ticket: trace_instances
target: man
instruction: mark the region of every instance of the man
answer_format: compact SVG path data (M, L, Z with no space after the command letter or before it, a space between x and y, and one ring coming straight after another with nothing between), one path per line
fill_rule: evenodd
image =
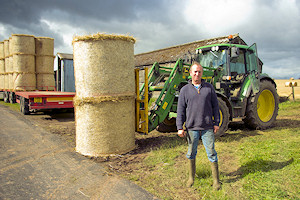
M219 125L220 119L218 102L216 94L212 85L206 82L202 79L203 69L200 63L194 62L190 69L191 81L181 89L178 101L176 123L178 131L178 135L181 137L187 136L188 142L188 151L186 156L189 160L189 178L187 184L190 188L194 183L195 174L196 170L195 161L199 139L201 138L207 154L208 158L211 163L214 189L219 190L221 186L219 181L218 162L217 153L214 147L214 142L215 138L214 135L219 129ZM183 129L184 122L186 128L187 134Z

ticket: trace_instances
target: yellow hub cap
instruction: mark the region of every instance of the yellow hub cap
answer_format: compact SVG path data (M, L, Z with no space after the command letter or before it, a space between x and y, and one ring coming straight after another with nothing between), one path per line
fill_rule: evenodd
M219 127L221 127L223 120L223 115L221 110L219 110L220 116L220 120Z
M266 89L261 92L259 98L258 97L257 107L257 111L259 119L264 122L268 122L272 118L275 108L275 100L274 96L271 91Z

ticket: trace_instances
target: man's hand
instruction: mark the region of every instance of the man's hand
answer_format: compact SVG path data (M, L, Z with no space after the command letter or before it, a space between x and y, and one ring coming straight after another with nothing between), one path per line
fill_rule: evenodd
M219 126L214 126L214 134L216 134L218 132L219 128Z
M181 129L182 130L178 130L178 135L179 137L183 137L186 136L186 135L185 131Z

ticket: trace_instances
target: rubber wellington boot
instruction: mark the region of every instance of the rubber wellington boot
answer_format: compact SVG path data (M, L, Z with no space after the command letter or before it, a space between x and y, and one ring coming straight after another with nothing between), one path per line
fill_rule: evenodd
M189 159L189 178L187 182L187 187L191 187L194 183L196 168L195 163L195 159Z
M213 186L214 190L219 190L221 188L221 184L219 180L219 173L218 166L218 162L214 162L212 163L211 164L212 171L213 181Z

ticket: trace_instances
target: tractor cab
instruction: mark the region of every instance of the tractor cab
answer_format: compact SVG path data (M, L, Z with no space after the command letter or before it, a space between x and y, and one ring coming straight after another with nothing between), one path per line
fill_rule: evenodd
M231 108L231 118L242 116L245 114L245 104L244 100L251 95L254 95L259 92L259 76L261 72L261 67L258 67L258 59L256 51L256 43L251 46L232 44L214 44L202 47L201 47L196 50L196 59L203 67L203 78L213 84L219 96L223 98Z

